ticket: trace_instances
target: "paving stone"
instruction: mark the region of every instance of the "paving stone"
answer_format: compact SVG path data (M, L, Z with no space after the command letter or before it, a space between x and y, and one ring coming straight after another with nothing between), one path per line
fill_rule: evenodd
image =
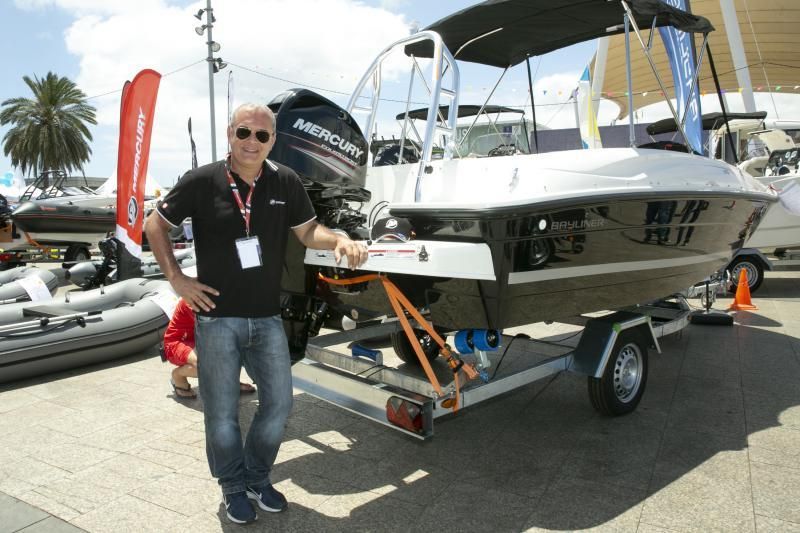
M753 508L750 485L747 478L747 465L745 461L743 466L737 467L740 473L730 472L718 473L711 463L705 468L696 468L679 476L658 474L654 476L650 494L645 501L641 516L643 522L681 531L707 531L750 532L755 531Z
M25 388L19 388L0 392L0 413L4 413L24 407L32 406L41 401L41 398L33 394Z
M65 469L57 467L31 457L27 457L17 461L0 465L0 490L15 495L22 493L44 484L55 481L69 475L69 471Z
M132 496L127 495L74 519L71 523L92 533L117 533L121 531L152 532L177 531L179 525L185 523L185 517L162 506L147 502Z
M85 531L64 521L52 516L50 516L41 521L31 525L19 531L18 533L77 533Z
M800 533L800 523L789 522L769 517L756 514L756 526L758 533Z
M636 531L645 491L582 479L562 477L552 483L541 497L529 502L528 515L522 530L529 531L576 530L587 531ZM502 506L502 502L497 502L497 506Z
M81 443L94 447L117 452L125 452L158 438L159 435L136 426L132 425L128 422L123 423L119 423L88 434L81 438Z
M800 524L800 507L797 496L800 492L800 471L762 463L752 463L751 467L753 499L755 511L758 515L777 519L793 523Z
M20 494L19 498L28 504L57 517L62 520L69 521L81 515L80 512L61 503L44 496L33 490Z
M45 519L49 516L43 511L0 492L0 529L11 532L20 530Z
M745 393L744 398L748 430L752 432L771 427L782 427L786 429L800 430L800 405L786 399L757 393Z
M171 510L186 516L191 516L202 511L212 504L220 501L220 493L217 481L210 479L200 479L190 476L173 473L136 489L131 492L133 496Z
M41 461L56 467L71 472L76 472L111 458L118 454L117 452L102 449L78 443L71 443L57 446L42 451L38 455Z

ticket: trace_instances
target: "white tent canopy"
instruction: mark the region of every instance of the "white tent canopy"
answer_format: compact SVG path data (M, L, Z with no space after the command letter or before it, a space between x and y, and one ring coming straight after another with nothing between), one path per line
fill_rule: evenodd
M22 176L18 169L13 169L0 174L0 192L8 201L15 202L26 189L26 185Z
M165 189L149 172L146 177L145 186L145 196L150 197L158 197L164 194ZM105 183L97 189L97 192L102 195L116 195L117 189L117 173L115 170Z
M800 30L800 0L733 0L753 90L757 92L768 92L800 94ZM741 92L722 13L721 0L690 0L689 4L693 13L707 17L717 29L708 36L722 90L732 93ZM627 85L625 58L624 36L619 35L610 38L605 75L601 90L603 98L611 99L620 106L619 119L628 114ZM631 67L633 80L634 106L637 109L663 100L658 86L643 53L632 54ZM672 98L673 85L664 48L659 39L653 50L654 60ZM715 89L707 55L700 72L700 93L715 94ZM634 36L631 45L638 52L639 45ZM650 28L642 28L646 39L649 34ZM697 47L703 42L699 35L696 39Z

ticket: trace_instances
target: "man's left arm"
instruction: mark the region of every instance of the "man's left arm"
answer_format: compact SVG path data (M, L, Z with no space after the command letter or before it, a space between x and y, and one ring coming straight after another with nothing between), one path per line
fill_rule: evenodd
M314 219L302 225L291 229L295 234L302 244L308 248L333 250L335 258L338 264L342 257L346 257L348 267L354 269L363 264L369 258L366 246L362 243L354 241L345 235L335 232L320 224Z

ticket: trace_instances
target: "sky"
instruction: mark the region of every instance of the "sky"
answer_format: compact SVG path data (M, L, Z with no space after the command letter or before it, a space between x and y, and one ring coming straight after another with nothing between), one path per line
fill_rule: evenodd
M120 98L122 85L144 67L162 73L152 133L149 174L163 186L170 186L192 163L186 122L191 117L199 164L211 162L210 110L206 34L198 35L194 29L204 23L193 17L207 1L161 0L0 0L0 19L5 22L1 40L7 52L0 92L0 103L8 98L32 96L22 76L43 77L50 71L73 80L97 110L98 125L92 127L92 157L83 170L87 176L109 177L116 169ZM214 77L217 158L226 154L225 126L227 122L229 94L235 106L247 102L267 102L280 92L293 87L311 88L342 106L375 56L392 42L443 17L477 2L470 0L213 0L213 40L222 47L215 55L229 65ZM532 60L538 122L552 128L575 127L574 108L567 101L596 46L590 41ZM461 69L462 104L480 104L489 95L501 70L465 64ZM492 103L515 106L529 106L525 66L510 70L492 98ZM383 77L396 85L381 96L405 98L399 63L390 59ZM378 135L392 135L399 128L387 112L379 118ZM599 113L599 125L606 125L617 115L616 105L603 101ZM644 113L640 118L650 121L666 117L666 105ZM11 169L10 160L0 152L0 174ZM0 140L9 128L0 127Z
M48 71L73 79L97 109L98 126L92 127L92 159L83 169L87 176L109 176L115 171L121 87L142 68L152 68L162 74L152 134L149 173L163 185L170 186L192 163L186 122L191 118L200 165L211 161L210 116L206 37L197 35L193 29L202 23L192 16L207 5L205 1L157 0L0 0L0 19L5 21L2 37L8 54L0 88L0 101L19 96L33 96L21 77L44 77ZM469 0L217 0L211 3L215 14L212 38L222 46L218 54L229 66L214 76L217 155L222 158L226 151L225 125L227 121L229 72L232 76L233 106L249 101L266 102L281 91L294 87L311 87L343 106L360 78L382 48L409 34L413 26L422 27L476 2ZM537 104L556 103L559 90L567 97L594 48L591 44L561 53L561 58L535 60L536 84L552 88ZM467 81L462 70L463 103L484 99L500 74L499 69L488 69L488 73L478 72L478 80ZM503 103L524 105L527 101L527 85L524 69L503 81ZM564 126L574 126L572 107L563 106ZM398 127L393 121L378 125L378 134L391 133ZM11 169L10 160L0 154L0 173ZM547 122L550 117L542 115L538 122ZM0 127L0 138L9 128Z

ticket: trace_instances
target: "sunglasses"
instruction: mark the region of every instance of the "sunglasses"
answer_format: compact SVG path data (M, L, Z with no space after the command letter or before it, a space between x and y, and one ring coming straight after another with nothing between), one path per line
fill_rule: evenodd
M265 130L258 130L254 132L248 127L240 126L235 129L235 134L238 139L243 140L247 139L254 133L256 138L260 143L265 144L269 142L271 135L271 133Z

